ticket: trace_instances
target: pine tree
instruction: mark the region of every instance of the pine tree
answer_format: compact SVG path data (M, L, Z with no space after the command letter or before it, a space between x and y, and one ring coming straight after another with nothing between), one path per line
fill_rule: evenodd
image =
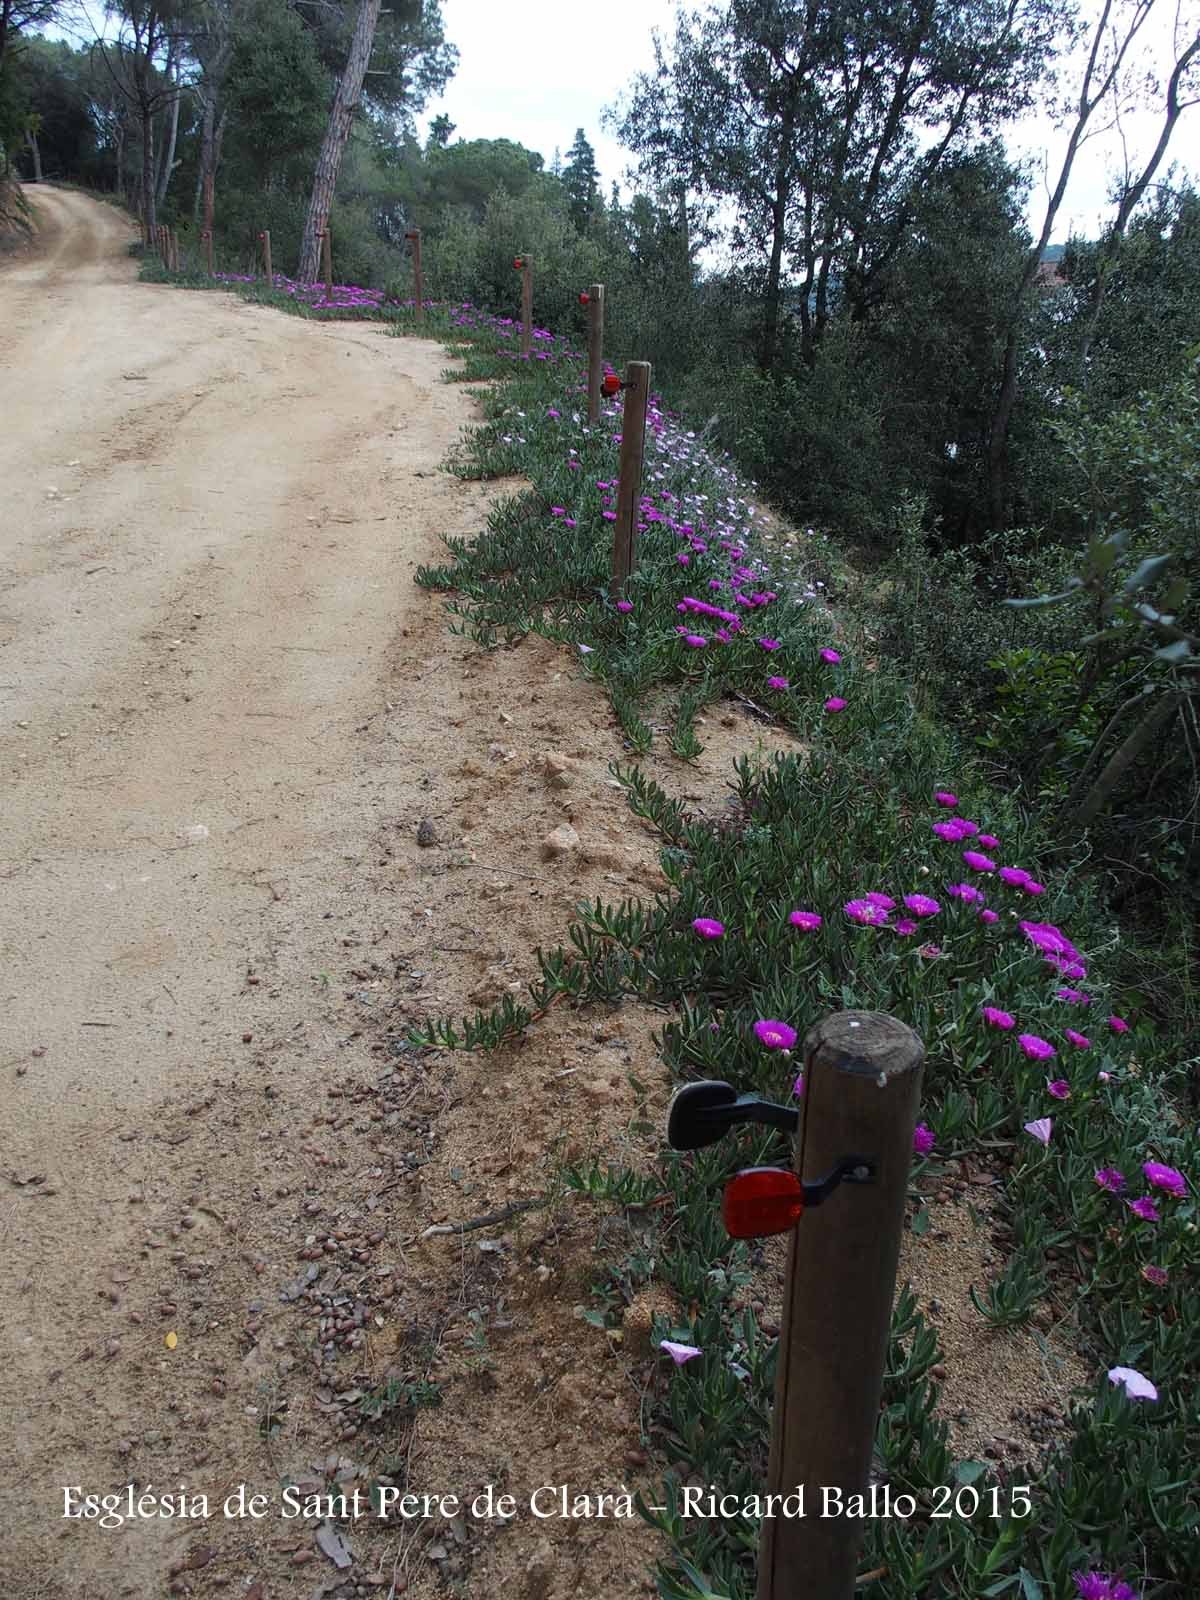
M567 192L571 219L579 232L585 233L599 208L598 174L593 150L586 138L583 128L578 128L562 172L562 181Z

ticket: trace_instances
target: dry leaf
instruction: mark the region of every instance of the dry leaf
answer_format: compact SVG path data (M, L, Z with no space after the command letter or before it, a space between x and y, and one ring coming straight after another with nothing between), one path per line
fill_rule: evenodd
M176 1348L178 1341L178 1334L173 1330L168 1332L165 1336L164 1342L167 1349L172 1350Z

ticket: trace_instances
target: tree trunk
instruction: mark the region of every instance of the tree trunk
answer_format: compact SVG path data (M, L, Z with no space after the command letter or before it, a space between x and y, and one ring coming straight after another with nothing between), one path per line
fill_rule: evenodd
M1080 808L1071 820L1073 827L1086 828L1110 802L1121 779L1137 759L1162 732L1178 708L1181 699L1172 692L1165 692L1156 697L1158 701L1126 738L1103 769Z
M317 277L321 234L327 226L337 179L371 53L381 9L381 0L360 0L360 6L346 66L338 85L316 168L312 194L304 226L297 275L301 283L313 283Z
M785 245L793 178L794 155L793 146L794 111L790 103L783 117L771 210L772 242L764 300L764 318L760 366L765 374L773 369L777 353L780 317L782 259Z
M41 184L43 177L40 150L35 130L29 129L26 135L28 145L31 153L33 166L33 182Z
M114 131L115 163L115 192L118 198L122 200L126 198L126 193L124 179L124 155L125 133L123 121L118 121Z
M177 141L181 94L177 80L171 103L169 134L156 193L156 203L160 207L164 204L174 165L174 159Z
M149 100L144 100L139 109L142 141L141 195L143 218L150 232L150 237L153 244L157 221L157 213L155 201L153 124L153 108Z

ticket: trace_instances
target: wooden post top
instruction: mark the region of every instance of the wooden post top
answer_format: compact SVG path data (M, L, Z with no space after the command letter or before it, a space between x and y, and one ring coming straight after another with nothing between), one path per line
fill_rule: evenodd
M887 1014L862 1011L848 1011L827 1016L810 1028L804 1039L805 1058L819 1056L823 1064L834 1071L856 1077L882 1076L887 1080L916 1070L923 1060L924 1046L914 1031L904 1023Z

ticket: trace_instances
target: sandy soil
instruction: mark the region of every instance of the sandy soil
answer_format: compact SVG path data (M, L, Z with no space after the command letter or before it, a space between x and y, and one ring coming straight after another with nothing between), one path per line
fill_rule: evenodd
M182 1594L285 1600L329 1595L642 1594L655 1540L636 1518L534 1517L529 1496L543 1483L593 1495L655 1482L643 1432L646 1394L664 1375L633 1324L620 1342L579 1320L604 1261L638 1245L636 1216L622 1223L581 1202L543 1203L466 1234L427 1231L545 1198L564 1154L649 1165L668 1092L651 1037L663 1018L639 1007L555 1013L495 1057L415 1055L400 1046L410 1024L518 994L582 897L647 895L662 885L653 838L633 822L607 772L621 737L576 660L539 639L485 655L448 633L441 604L412 585L416 564L441 560L440 534L470 535L503 485L466 485L437 471L477 402L440 379L443 351L360 324L317 325L212 295L138 284L123 214L77 194L41 190L38 245L0 271L0 751L5 779L1 849L0 1339L10 1448L0 1469L0 1585L7 1600L92 1600ZM947 1329L948 1405L963 1408L964 1454L1066 1382L1045 1383L1046 1341L980 1341L965 1290L989 1266L990 1228L966 1208L968 1182L952 1183L907 1268ZM513 1494L517 1513L349 1525L350 1568L315 1521L281 1518L283 1485L350 1494L382 1476L416 1494ZM734 707L701 724L706 753L691 767L658 753L646 765L672 792L716 812L735 755L777 742ZM210 1519L140 1518L110 1531L64 1516L63 1486L116 1495L127 1486L209 1497ZM220 1515L238 1485L267 1497L262 1519ZM580 844L552 859L542 841L567 820ZM756 1293L768 1321L778 1288L773 1266Z

